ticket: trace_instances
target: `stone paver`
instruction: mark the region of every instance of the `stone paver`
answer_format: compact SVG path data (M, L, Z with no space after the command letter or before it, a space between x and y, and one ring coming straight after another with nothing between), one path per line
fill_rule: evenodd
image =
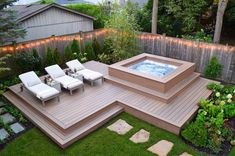
M5 113L5 109L6 108L2 107L0 109L0 114L1 114Z
M10 126L14 133L16 133L16 134L24 130L25 128L19 123L15 123L11 125Z
M7 113L5 114L4 114L0 116L5 124L8 123L13 122L15 119L11 114Z
M194 156L186 152L183 153L178 156Z
M131 125L130 125L125 121L121 119L118 120L114 123L111 125L107 127L110 131L113 131L121 135L124 135L125 134L133 128Z
M143 143L148 141L149 139L150 133L147 131L143 129L141 129L141 130L134 134L129 140L130 140L135 143Z
M0 140L4 140L5 139L9 136L8 132L4 129L2 129L4 128L0 129Z
M166 140L162 140L152 146L148 148L148 152L149 151L160 156L167 156L167 155L171 150L174 144L173 143Z

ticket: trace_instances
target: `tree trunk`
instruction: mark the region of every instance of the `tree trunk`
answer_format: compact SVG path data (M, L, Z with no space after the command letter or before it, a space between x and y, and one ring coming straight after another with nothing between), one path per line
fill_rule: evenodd
M159 0L153 0L153 4L152 17L152 33L155 34L157 33L157 25L158 11L158 6Z
M223 19L224 13L226 9L228 2L228 0L219 0L218 9L217 11L216 24L214 36L213 42L215 43L219 43L220 41L221 34L223 22Z

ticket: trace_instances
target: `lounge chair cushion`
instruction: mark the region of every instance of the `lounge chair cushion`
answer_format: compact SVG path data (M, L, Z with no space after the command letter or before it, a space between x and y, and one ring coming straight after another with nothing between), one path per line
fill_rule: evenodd
M87 69L84 69L77 72L78 73L80 74L83 75L86 80L92 80L90 81L96 80L103 77L103 75L101 73L97 72Z
M19 77L22 82L26 88L33 87L31 86L37 85L43 82L41 82L41 81L35 73L36 72L31 71L20 75L19 76Z
M54 65L50 66L45 68L45 69L52 78L55 79L66 75L64 71L57 65Z
M71 61L70 61L66 63L67 66L74 72L76 71L74 70L79 71L85 69L85 67L76 59Z
M81 81L66 75L55 79L57 81L61 83L63 87L68 89L72 89L81 85L83 85L83 82Z
M43 83L39 83L41 84L35 85L29 88L30 91L34 93L37 97L41 99L45 99L54 95L59 94L59 91L54 88L51 87Z

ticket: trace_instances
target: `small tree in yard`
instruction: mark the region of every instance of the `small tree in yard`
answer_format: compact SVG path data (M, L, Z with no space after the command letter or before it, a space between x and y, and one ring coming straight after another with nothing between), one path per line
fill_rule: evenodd
M79 42L78 41L74 39L72 42L71 47L71 49L72 53L76 54L76 55L80 53L80 49Z
M50 47L47 48L47 49L45 61L45 66L49 66L55 64L54 57L52 51Z
M60 54L57 47L56 49L55 47L54 54L54 61L56 64L61 65L62 63L62 59Z
M220 76L222 70L222 66L219 62L219 61L216 57L212 57L209 61L207 65L206 64L205 73L205 77L210 78L218 78L216 77Z
M66 46L64 50L64 60L65 62L69 61L76 58L74 57L77 55L74 55L70 47L71 46Z
M89 42L88 41L85 45L85 50L86 56L88 60L95 60L96 58L96 56L93 48L91 43Z
M139 27L137 23L134 15L130 15L125 8L120 10L117 6L113 7L115 8L113 14L112 14L110 19L106 22L105 27L109 29L106 39L112 42L111 43L110 47L112 52L112 58L113 62L117 62L123 59L129 58L130 57L134 54L136 53L137 49L136 41L135 39L139 29Z

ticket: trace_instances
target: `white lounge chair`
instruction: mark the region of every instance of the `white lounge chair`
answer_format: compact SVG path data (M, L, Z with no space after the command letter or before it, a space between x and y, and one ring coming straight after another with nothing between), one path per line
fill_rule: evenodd
M87 69L76 59L71 61L70 61L65 64L70 68L71 71L72 69L72 72L77 73L83 75L84 79L90 82L93 87L94 82L99 79L101 79L101 80L103 84L104 78L103 80L103 75L101 73Z
M76 79L66 75L64 71L57 65L53 65L51 66L45 68L45 69L47 73L51 76L51 78L60 83L61 83L62 87L69 90L71 95L72 95L73 90L77 89L82 88L83 92L84 90L84 85L82 81Z
M60 101L59 94L60 96L60 92L54 88L47 85L43 83L42 82L39 78L35 73L36 72L31 71L29 72L19 75L20 80L22 81L23 85L21 85L21 90L22 92L24 87L25 88L30 92L33 94L42 101L42 104L45 105L45 101L46 101L57 97L59 102Z

